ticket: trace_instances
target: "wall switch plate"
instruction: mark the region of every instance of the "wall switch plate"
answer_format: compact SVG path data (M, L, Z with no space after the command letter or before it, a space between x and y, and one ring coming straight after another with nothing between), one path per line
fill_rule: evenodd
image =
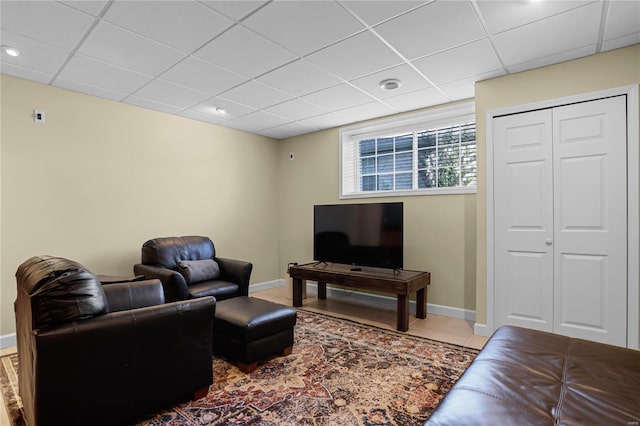
M290 160L294 160L295 159L295 155L294 152L290 152L289 156Z
M40 123L44 124L45 122L45 115L44 111L38 110L34 110L33 114L34 122L36 123Z

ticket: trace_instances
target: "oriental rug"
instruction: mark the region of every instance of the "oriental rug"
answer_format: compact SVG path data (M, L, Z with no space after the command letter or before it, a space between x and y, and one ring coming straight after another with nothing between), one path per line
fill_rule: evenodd
M477 350L408 335L329 316L299 310L293 352L285 357L277 357L261 365L253 373L245 374L223 359L213 358L214 380L206 397L177 405L167 410L139 420L138 426L173 425L401 425L421 425L476 356ZM0 377L3 394L13 426L22 426L21 407L16 387L17 355L11 355L0 358Z

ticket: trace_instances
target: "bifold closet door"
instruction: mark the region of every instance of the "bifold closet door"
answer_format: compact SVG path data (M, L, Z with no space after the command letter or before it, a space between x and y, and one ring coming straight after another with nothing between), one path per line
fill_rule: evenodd
M627 326L627 274L626 97L620 96L549 109L494 118L494 197L495 321L497 326L506 324L523 326L601 342L625 346Z
M554 331L561 334L625 346L627 334L627 191L626 100L624 96L610 98L556 108L553 112L554 156Z
M553 234L552 113L550 109L522 114L494 118L494 189L495 257L495 317L497 326L508 324L546 331L553 331L553 257L552 242Z

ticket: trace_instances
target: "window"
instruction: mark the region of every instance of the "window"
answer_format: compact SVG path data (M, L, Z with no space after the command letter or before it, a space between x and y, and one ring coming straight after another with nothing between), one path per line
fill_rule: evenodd
M476 192L476 146L474 114L472 103L455 107L422 113L341 130L341 198L404 195L415 195Z

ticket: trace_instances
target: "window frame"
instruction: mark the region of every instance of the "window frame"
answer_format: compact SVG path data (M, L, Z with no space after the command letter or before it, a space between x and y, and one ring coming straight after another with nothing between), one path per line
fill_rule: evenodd
M375 198L380 197L411 196L477 193L477 159L476 163L476 186L439 187L435 188L419 188L407 190L389 190L361 191L359 184L359 165L358 142L362 139L389 136L393 136L471 122L476 123L474 102L467 102L456 105L401 115L387 119L368 122L346 127L340 129L339 154L339 199ZM412 174L417 170L417 153L413 161ZM477 154L477 126L476 128L476 156ZM348 168L349 172L344 170Z

